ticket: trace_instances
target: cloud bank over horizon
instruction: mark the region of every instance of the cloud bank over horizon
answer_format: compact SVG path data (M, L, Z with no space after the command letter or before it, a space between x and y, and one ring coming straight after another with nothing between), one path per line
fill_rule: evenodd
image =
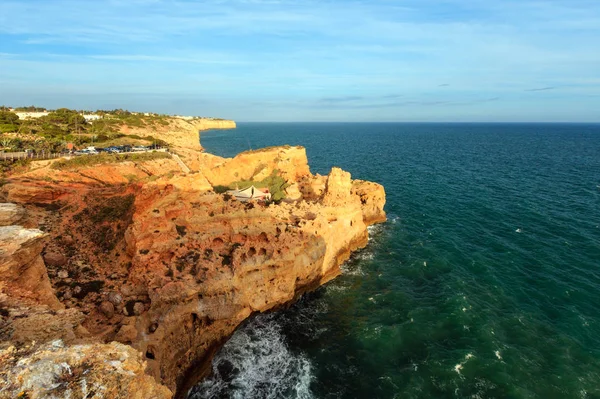
M597 49L600 36L600 2L593 0L508 0L496 3L482 0L323 1L249 0L196 1L186 0L105 0L92 2L80 0L3 0L0 4L0 105L37 105L51 108L106 109L123 108L140 111L221 117L244 121L576 121L600 122L600 53Z

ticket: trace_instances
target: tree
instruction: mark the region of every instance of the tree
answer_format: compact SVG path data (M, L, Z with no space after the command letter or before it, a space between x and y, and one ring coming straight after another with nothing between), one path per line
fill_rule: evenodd
M18 124L19 122L19 117L16 113L5 110L1 110L3 111L0 111L0 124Z
M41 117L37 119L38 123L44 127L42 130L46 133L50 134L53 136L71 133L81 133L86 130L87 121L85 120L84 116L80 115L77 111L65 108L61 108L49 113L48 115Z
M0 111L0 133L16 132L19 127L19 119L18 115L13 112L5 111Z
M22 107L16 107L15 109L16 111L25 112L42 112L46 111L46 109L42 107L38 107L31 105L32 106Z

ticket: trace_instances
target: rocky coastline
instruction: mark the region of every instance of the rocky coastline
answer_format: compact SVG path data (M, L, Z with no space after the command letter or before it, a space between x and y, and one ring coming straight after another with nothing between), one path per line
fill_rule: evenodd
M190 385L205 373L214 353L243 321L256 312L266 312L285 306L303 294L339 275L341 265L353 251L368 244L368 225L385 221L385 189L377 183L351 179L350 174L334 167L327 176L311 174L304 148L288 146L246 152L228 159L203 152L198 141L198 125L185 130L166 132L160 138L170 143L192 172L183 173L176 159L159 159L140 162L129 161L68 169L52 168L53 161L35 162L27 170L9 177L0 189L0 298L0 397L61 397L156 398L184 397ZM286 198L277 204L241 203L215 189L236 181L258 181L275 174L286 181Z

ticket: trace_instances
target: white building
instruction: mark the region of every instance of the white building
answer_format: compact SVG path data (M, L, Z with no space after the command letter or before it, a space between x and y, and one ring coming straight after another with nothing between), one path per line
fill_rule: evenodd
M33 119L48 115L48 112L15 112L19 119Z

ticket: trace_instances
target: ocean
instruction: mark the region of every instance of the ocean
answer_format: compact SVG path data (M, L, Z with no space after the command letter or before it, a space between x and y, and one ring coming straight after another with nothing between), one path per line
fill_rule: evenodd
M213 360L213 375L192 388L191 398L600 398L600 125L565 124L253 123L239 123L236 130L202 132L201 143L209 152L228 157L250 148L287 144L305 146L312 173L327 174L332 166L339 166L357 178L379 182L386 187L388 222L370 227L370 243L343 265L343 275L304 297L288 309L251 318L231 338Z

